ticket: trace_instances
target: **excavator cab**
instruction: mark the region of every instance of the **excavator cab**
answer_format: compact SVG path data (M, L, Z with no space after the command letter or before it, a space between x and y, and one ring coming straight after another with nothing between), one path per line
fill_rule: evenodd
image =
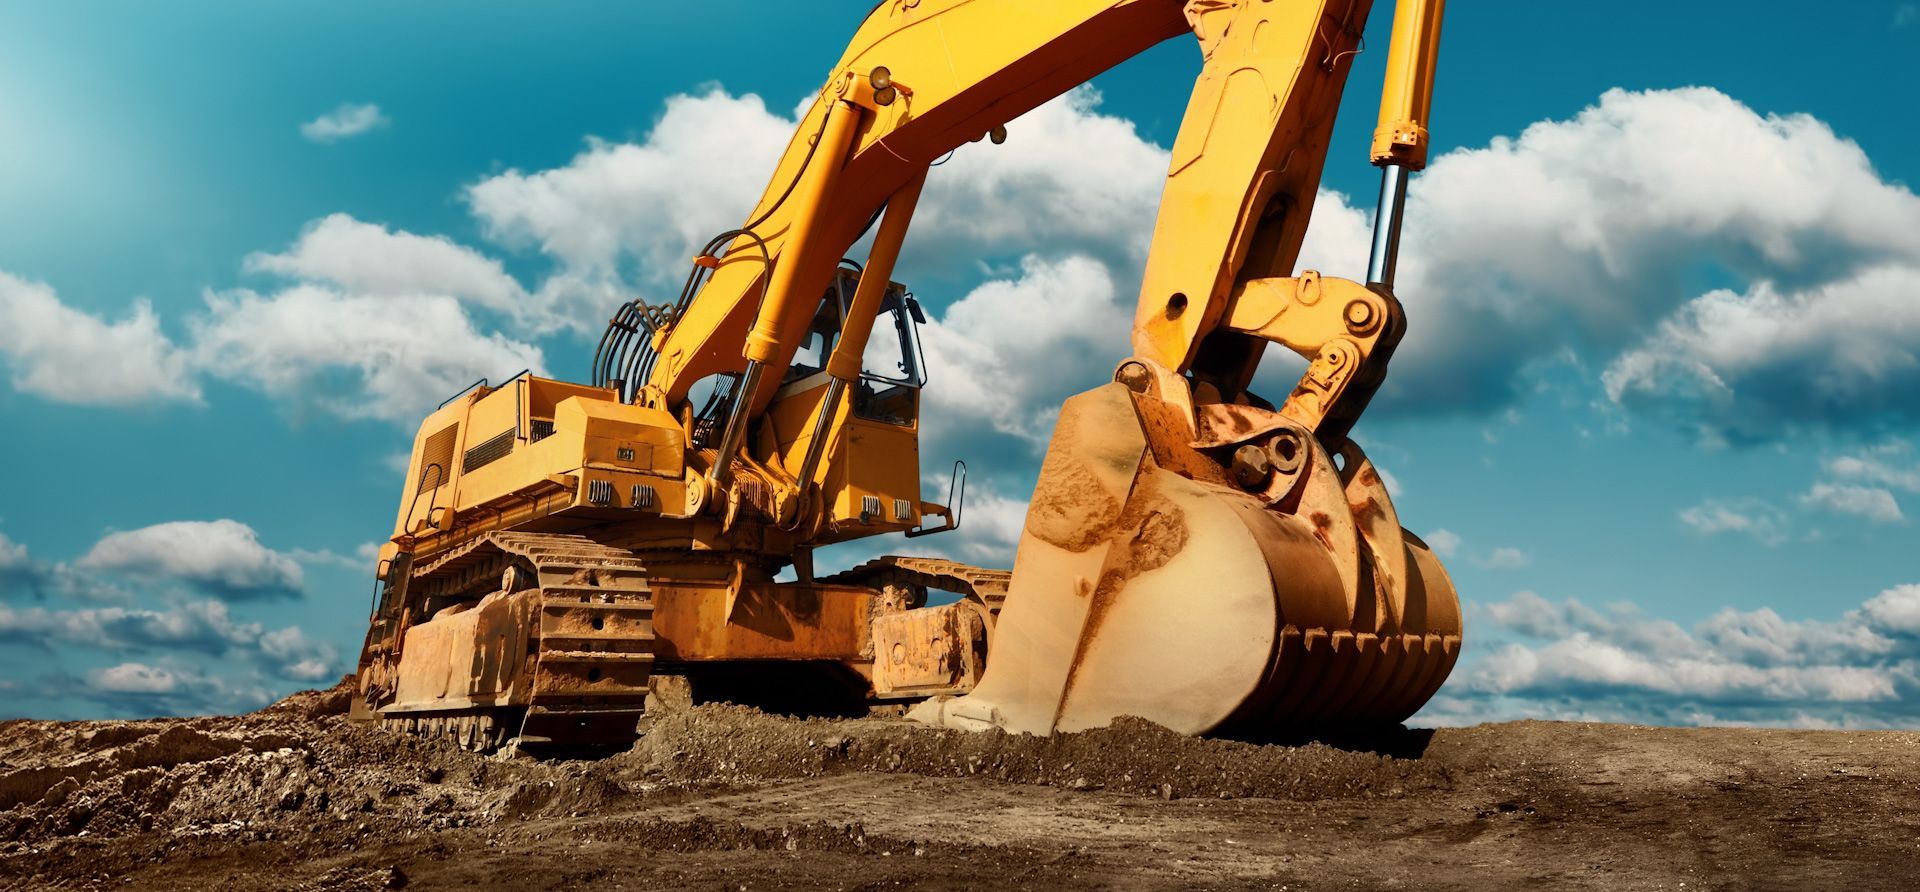
M853 417L911 428L917 425L918 397L927 380L918 328L927 320L916 298L896 281L885 291L863 353L862 370L852 392ZM849 311L849 302L859 282L860 270L841 267L802 337L776 396L776 402L793 393L826 384L826 366L838 342Z

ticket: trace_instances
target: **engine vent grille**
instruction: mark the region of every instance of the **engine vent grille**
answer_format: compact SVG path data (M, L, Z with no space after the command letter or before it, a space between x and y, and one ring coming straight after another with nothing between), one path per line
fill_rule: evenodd
M590 480L588 486L587 501L592 504L602 506L608 506L612 504L614 497L614 486L611 480Z
M862 498L862 506L860 518L863 523L870 523L876 520L884 520L881 499L877 496L865 494Z
M416 490L431 489L445 483L450 473L450 466L458 430L458 424L450 425L430 436L423 447L420 466L416 476Z
M631 501L630 506L635 509L644 510L655 510L658 506L658 495L656 489L650 484L634 484L631 489Z
M912 506L910 501L906 499L894 499L894 515L896 520L908 520L912 512Z
M538 442L554 434L554 421L546 419L532 419L529 424L530 432L530 442Z
M514 431L510 429L466 451L463 458L463 473L471 472L509 454L513 447Z

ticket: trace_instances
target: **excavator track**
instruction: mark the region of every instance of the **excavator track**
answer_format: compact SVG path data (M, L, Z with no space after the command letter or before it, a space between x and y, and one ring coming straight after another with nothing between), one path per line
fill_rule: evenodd
M516 737L524 744L586 745L630 742L649 689L654 656L653 599L645 565L631 552L576 535L498 531L417 564L411 584L430 597L450 597L472 588L475 579L496 578L495 590L467 612L493 611L474 620L473 671L467 698L446 697L442 703L401 700L380 710L383 724L409 734L448 738L474 750L491 750ZM496 654L485 650L495 640L504 652Z
M909 587L923 594L926 589L954 592L981 609L990 634L1006 597L1012 577L1012 571L974 566L946 559L903 556L884 556L844 571L819 579L823 583L857 585L884 590L888 586Z

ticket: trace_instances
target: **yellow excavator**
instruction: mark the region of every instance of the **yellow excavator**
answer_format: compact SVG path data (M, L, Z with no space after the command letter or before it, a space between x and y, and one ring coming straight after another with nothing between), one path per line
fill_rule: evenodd
M1295 271L1346 77L1361 49L1370 0L882 0L859 27L777 165L769 189L741 227L716 234L698 254L677 300L628 302L612 316L584 384L521 374L494 386L483 381L447 401L420 426L391 539L384 547L358 678L357 718L486 750L507 743L622 743L647 709L720 699L804 711L909 706L909 717L941 726L1051 734L1136 715L1185 733L1263 738L1408 718L1441 686L1457 656L1463 630L1456 592L1431 549L1401 527L1382 477L1350 436L1406 326L1392 287L1407 177L1423 165L1443 0L1398 0L1372 162L1384 169L1367 283ZM889 533L915 538L960 527L965 473L958 465L944 505L920 497L921 306L892 275L931 164L969 141L1004 142L1007 122L1159 42L1193 35L1205 60L1175 142L1126 358L1109 382L1065 401L1041 468L1012 572L902 555L822 574L815 548ZM1269 342L1304 356L1308 368L1278 407L1248 389ZM871 232L863 264L845 257Z

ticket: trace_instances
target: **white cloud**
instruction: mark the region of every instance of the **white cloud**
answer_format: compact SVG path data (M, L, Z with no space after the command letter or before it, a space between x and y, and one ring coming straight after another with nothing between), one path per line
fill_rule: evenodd
M372 418L412 425L445 398L481 377L499 379L523 369L545 373L539 347L486 329L468 307L530 320L540 310L499 262L449 240L390 230L337 213L317 221L286 252L251 254L246 268L293 278L297 284L265 294L248 289L206 293L204 314L190 320L191 343L177 347L160 332L158 320L143 302L129 319L110 325L64 304L51 289L0 273L0 356L12 366L14 388L64 402L121 405L167 400L198 402L205 374L261 391L295 414L316 410L347 419Z
M1035 445L1045 443L1060 404L1066 397L1108 381L1111 367L1124 357L1132 315L1121 305L1108 267L1090 258L1077 255L1053 262L1031 255L1022 261L1018 279L989 281L972 290L926 326L923 338L930 384L926 392L925 427L933 441L961 441L989 431L1016 437Z
M1901 441L1889 441L1866 449L1856 454L1833 458L1824 463L1825 471L1836 477L1889 487L1909 492L1920 493L1920 464L1911 463L1912 444Z
M112 323L63 303L51 287L0 272L0 356L10 368L13 388L58 402L89 405L128 406L162 402L199 402L200 391L185 354L167 338L147 301L136 301L127 317Z
M504 244L534 247L556 262L556 270L534 294L555 326L594 327L626 293L625 278L665 300L683 279L691 253L720 231L739 225L767 187L768 171L794 135L798 117L771 112L761 98L713 89L703 94L671 97L654 128L638 144L590 140L587 149L562 168L531 172L511 170L470 185L465 197L489 237ZM930 174L901 263L906 271L970 271L989 258L1018 259L1039 245L1048 259L1083 253L1122 269L1125 282L1137 281L1167 164L1167 151L1140 137L1131 121L1099 113L1100 94L1084 87L1038 108L1012 123L1006 145L968 144Z
M1627 404L1756 439L1798 424L1866 425L1876 411L1902 412L1900 394L1914 388L1915 317L1908 294L1920 268L1920 196L1879 176L1861 149L1809 115L1765 116L1710 88L1644 92L1612 91L1570 120L1538 122L1514 138L1442 155L1413 185L1398 292L1409 308L1410 334L1395 358L1384 401L1412 412L1496 408L1526 389L1526 369L1573 349L1609 362L1608 391ZM1314 222L1344 231L1345 257L1319 261L1330 274L1359 275L1365 260L1358 211L1323 202ZM1712 268L1749 285L1690 301L1689 280Z
M226 601L298 592L302 573L292 557L261 546L251 528L230 520L168 523L104 537L85 555L71 563L47 564L32 560L21 546L0 550L12 556L10 566L0 568L0 596L24 589L38 599L20 606L0 599L0 650L41 650L60 659L78 652L94 652L118 658L141 654L139 663L81 679L55 672L37 681L32 695L54 713L69 713L73 702L94 699L119 714L144 715L253 708L286 691L290 682L310 683L328 679L345 668L336 644L310 635L296 625L270 630L262 622L237 619ZM166 673L181 682L180 689L162 698L159 688ZM111 606L69 607L76 599L123 601ZM194 589L214 594L215 598L193 597Z
M1448 529L1435 529L1422 538L1435 554L1443 558L1451 558L1457 553L1462 543L1462 538Z
M266 297L246 289L207 295L209 317L195 322L196 360L214 374L254 388L292 407L314 407L339 417L380 419L414 425L443 400L482 376L497 380L525 368L545 374L541 349L500 334L480 332L456 298L440 294L397 299L343 292L319 285L298 285Z
M1504 602L1480 606L1481 656L1460 667L1423 719L1448 723L1531 716L1667 724L1789 724L1846 727L1920 727L1920 584L1888 589L1835 621L1788 620L1769 609L1720 611L1690 630L1645 615L1628 603L1597 611L1575 600L1555 602L1525 591Z
M759 96L733 97L718 88L698 96L669 97L664 113L640 145L593 141L566 166L530 173L512 169L469 186L464 197L489 237L508 245L532 246L556 261L559 270L538 294L558 323L591 328L619 302L623 270L633 265L639 285L661 291L677 286L694 251L717 233L741 224L767 184L768 172L797 126L794 120L769 112Z
M0 572L22 569L31 565L31 560L26 546L12 540L3 533L0 533Z
M89 683L105 691L117 693L158 694L171 693L179 686L179 679L174 673L166 669L130 662L106 668L91 670L87 675Z
M1920 264L1871 268L1844 280L1790 292L1764 282L1744 294L1722 289L1692 300L1642 343L1615 358L1602 375L1609 398L1619 402L1670 412L1749 438L1769 438L1813 422L1866 429L1879 424L1920 422L1920 407L1909 396L1920 388L1920 303L1911 298L1920 291Z
M916 211L908 249L915 264L967 265L983 255L1020 256L1044 245L1044 256L1087 255L1108 263L1132 289L1146 255L1170 157L1169 151L1141 137L1132 121L1098 112L1103 99L1096 89L1083 87L1042 105L1011 123L1006 144L971 143L958 148L950 161L930 172L922 203ZM1126 306L1130 320L1131 293Z
M1747 535L1769 546L1776 546L1786 541L1790 524L1786 513L1770 503L1758 499L1726 500L1710 499L1700 504L1681 510L1678 515L1682 522L1702 535L1716 535L1722 533L1737 533Z
M300 126L301 135L312 142L330 143L364 134L387 125L390 121L376 104L368 103L362 104L346 103Z
M1701 429L1704 437L1767 438L1804 426L1871 426L1915 420L1909 393L1920 376L1911 303L1900 298L1920 282L1920 197L1880 177L1859 147L1808 115L1763 116L1715 90L1612 91L1570 120L1537 122L1516 137L1439 157L1414 189L1400 289L1413 321L1380 404L1418 412L1496 409L1527 388L1526 369L1585 355L1602 367L1611 399ZM319 220L285 253L254 255L251 268L291 276L301 284L274 299L273 347L290 346L307 361L280 363L235 336L191 353L217 373L248 383L263 369L273 396L295 393L289 382L348 379L365 387L332 387L320 407L351 417L409 417L424 395L538 362L535 347L476 324L460 306L509 313L523 332L591 328L635 288L664 300L683 275L689 252L713 233L738 223L767 184L767 168L792 137L797 117L719 89L670 99L655 126L637 143L592 142L564 167L503 173L472 183L464 197L489 238L538 250L554 264L537 288L521 287L494 259L441 238L397 232L337 215ZM1098 93L1080 89L1015 120L1007 145L967 144L932 174L902 266L908 276L1021 260L1018 280L1078 257L1104 267L1104 309L1125 322L1168 157L1123 119L1100 113ZM1320 195L1300 265L1359 276L1368 243L1368 215L1338 193ZM1124 335L1071 371L1070 380L1096 382L1126 346ZM1056 330L1082 303L1025 306L1025 318ZM205 328L218 332L252 292L219 294ZM1704 269L1742 284L1697 298L1686 289ZM191 375L116 375L117 381L170 382L176 396L196 393ZM443 335L423 344L392 331L432 318ZM380 320L373 298L428 304L393 311L405 319ZM342 334L284 333L279 323L306 323ZM394 376L367 369L385 358L406 363ZM157 335L149 313L121 325ZM161 346L116 355L179 357ZM1288 384L1271 370L1260 379L1268 391ZM1031 433L1032 416L1003 424Z
M241 656L296 680L312 680L316 671L324 675L338 663L338 652L331 643L314 639L295 627L267 631L261 623L235 621L225 603L213 600L200 600L168 605L159 609L119 607L92 607L75 609L19 608L0 603L0 640L16 647L66 648L77 647L113 654L140 652L174 656L197 654L216 657Z
M1025 499L1007 497L996 490L995 485L975 479L969 487L963 503L964 510L960 528L953 532L916 540L904 548L910 553L947 558L986 567L1011 568L1024 525L1028 504ZM872 555L899 553L903 547L902 541L887 538L868 541ZM928 474L924 484L929 491L944 494L947 481L945 475ZM857 563L851 551L839 560Z
M1840 484L1816 483L1802 499L1802 504L1822 508L1832 512L1857 516L1880 523L1895 523L1903 520L1902 512L1892 493L1884 489Z
M1908 584L1894 587L1881 593L1863 605L1863 611L1875 626L1907 637L1920 637L1920 584Z
M303 583L300 565L290 557L262 546L253 528L233 520L223 519L209 522L183 521L163 523L135 530L108 534L74 564L78 569L118 573L143 578L179 580L229 598L269 597L296 594Z
M1528 566L1532 559L1521 549L1503 546L1495 548L1485 556L1475 561L1482 566L1491 569L1519 569Z
M353 553L342 553L327 549L311 549L297 548L289 550L287 554L301 564L311 566L326 566L354 571L367 571L373 567L375 560L373 556L364 553L366 546L362 545Z
M276 662L287 677L304 681L317 681L325 679L337 671L337 654L332 645L313 639L296 626L263 633L258 640L259 651L267 658Z
M528 294L505 270L500 262L442 236L423 236L357 220L345 214L336 213L309 224L294 245L282 253L255 253L244 260L247 270L272 273L306 282L330 282L349 292L371 296L409 298L424 295L447 295L495 310L511 312L522 309Z

